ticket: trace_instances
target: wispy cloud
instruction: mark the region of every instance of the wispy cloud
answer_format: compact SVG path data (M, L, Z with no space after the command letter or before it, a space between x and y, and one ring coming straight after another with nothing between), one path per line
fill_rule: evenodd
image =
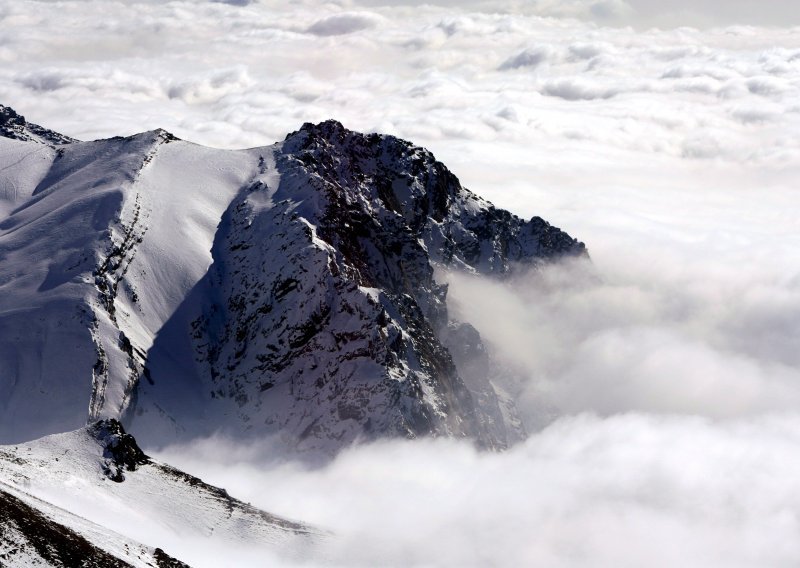
M628 257L624 266L603 263L603 270L570 262L535 274L528 274L512 282L501 283L450 273L450 295L457 317L473 323L493 347L496 359L515 370L504 390L514 393L529 428L560 416L589 411L606 416L633 411L663 414L699 415L714 418L740 418L771 412L788 412L800 409L800 364L793 346L800 337L800 329L787 322L800 314L800 288L783 286L781 272L756 263L736 274L732 266L703 260L707 252L698 247L698 257L690 267L683 264L685 259L666 256ZM643 252L656 249L643 234L639 243Z

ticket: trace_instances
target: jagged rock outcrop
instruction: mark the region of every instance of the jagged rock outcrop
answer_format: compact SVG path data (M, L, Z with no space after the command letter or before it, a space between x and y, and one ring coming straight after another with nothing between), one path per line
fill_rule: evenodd
M436 279L437 267L503 278L519 265L534 266L565 256L586 255L584 245L541 219L522 220L476 196L427 151L395 137L351 132L334 120L315 125L307 124L274 146L233 152L198 147L159 130L127 138L59 145L47 170L15 186L15 207L0 223L0 254L15 261L0 267L0 278L10 292L0 304L0 333L4 334L31 314L60 313L58 324L26 324L17 343L31 348L0 353L12 371L0 376L0 393L38 405L69 383L70 411L59 416L78 416L81 391L91 418L124 418L135 433L151 443L217 431L260 436L275 434L291 447L331 453L355 441L385 436L450 436L471 438L486 448L503 448L522 434L510 401L499 400L490 379L491 368L479 335L467 323L451 321L447 308L447 287ZM68 348L75 352L68 376L60 374L49 356L33 362L42 345L56 356ZM42 382L34 364L47 368L48 383L34 391L23 386ZM3 303L28 306L26 316L3 311ZM70 229L69 237L45 229L56 222ZM25 258L52 257L15 271ZM31 141L13 144L14 152L33 151ZM52 329L61 338L57 348L50 342Z
M133 436L125 432L121 424L116 419L104 419L93 423L88 430L101 445L103 449L103 471L110 480L122 483L125 479L124 471L135 471L139 466L151 463L150 458L141 450Z
M58 145L71 143L77 141L76 140L64 135L42 127L36 124L27 122L24 117L20 115L11 108L0 104L0 137L2 137L24 141L32 141L50 145Z

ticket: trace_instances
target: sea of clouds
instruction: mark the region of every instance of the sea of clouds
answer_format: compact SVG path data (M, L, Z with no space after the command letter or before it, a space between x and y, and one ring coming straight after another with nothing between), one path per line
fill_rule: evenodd
M336 118L350 128L399 135L431 149L471 189L521 216L539 215L586 242L593 262L564 263L502 284L449 274L451 312L476 326L499 360L516 370L516 381L502 386L514 395L530 432L529 440L501 454L483 454L454 441L389 442L350 449L323 468L282 461L265 447L243 447L218 437L164 450L158 455L268 510L331 529L337 536L307 558L308 564L434 566L797 566L800 558L800 163L800 14L790 2L605 0L422 2L233 0L213 2L0 1L0 100L38 123L85 140L162 127L188 140L221 148L272 144L305 122ZM252 563L282 551L212 551L163 532L165 549L201 566L233 558Z

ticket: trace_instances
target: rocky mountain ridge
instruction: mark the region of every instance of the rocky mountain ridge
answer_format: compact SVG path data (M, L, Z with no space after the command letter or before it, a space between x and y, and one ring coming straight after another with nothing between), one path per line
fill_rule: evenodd
M76 142L76 140L67 136L26 121L24 116L20 115L10 107L0 104L0 137L25 141L31 141L49 145L58 145Z
M120 418L145 442L196 436L219 430L238 435L274 435L291 448L330 453L356 441L387 436L450 436L471 438L485 448L503 448L522 435L510 401L500 399L489 379L485 349L473 327L448 317L445 286L435 279L439 268L503 277L519 265L536 266L565 256L586 255L584 245L538 217L525 221L463 189L456 177L427 151L395 137L351 132L335 121L306 125L273 146L233 152L199 147L158 130L126 138L48 145L17 138L0 145L5 161L40 158L28 177L3 170L0 179L15 183L13 198L6 192L7 216L0 220L0 259L0 286L11 292L0 305L0 332L23 350L1 351L0 393L7 392L8 408L53 406L60 390L62 405L46 424L32 424L10 433L12 420L0 421L0 440L64 430L81 418ZM19 269L21 263L48 255L42 262ZM71 235L49 229L56 223ZM47 355L38 363L35 352Z

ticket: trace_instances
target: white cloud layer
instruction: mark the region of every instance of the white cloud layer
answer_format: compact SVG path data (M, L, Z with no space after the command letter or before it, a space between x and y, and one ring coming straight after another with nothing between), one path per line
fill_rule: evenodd
M588 411L607 416L631 411L709 416L713 418L740 418L774 411L791 412L800 408L800 357L795 347L800 339L800 286L781 283L782 273L756 261L747 266L747 255L756 256L759 252L747 247L735 272L720 263L708 263L706 250L690 266L641 238L640 245L650 258L627 257L621 262L609 261L602 271L582 263L565 264L503 284L450 274L450 296L459 319L472 322L492 346L497 358L516 370L504 388L515 395L528 427L544 424L553 417ZM653 258L658 258L660 266L652 267Z
M0 0L0 100L36 122L79 138L90 139L164 127L182 138L222 148L270 144L307 121L337 118L350 128L396 134L432 149L472 190L523 216L540 215L588 243L594 266L564 265L501 286L456 277L450 291L455 311L475 324L501 359L519 369L519 379L505 386L515 394L533 435L526 443L501 455L479 455L465 445L442 441L383 444L357 449L316 471L266 458L262 450L215 439L167 451L164 456L270 510L332 528L338 535L328 550L315 551L309 562L351 565L662 566L796 566L800 560L800 439L800 187L800 27L800 12L789 1L509 0L445 3L357 1L284 3L270 0L140 2ZM161 546L196 562L219 557L201 546L175 538Z
M306 565L362 566L526 566L614 568L625 567L726 567L793 566L800 555L798 513L800 506L800 421L796 416L718 423L699 418L659 417L631 414L604 419L583 415L560 420L516 448L502 454L480 455L467 445L445 440L378 444L349 450L325 468L311 470L295 464L276 465L254 448L244 448L229 440L205 440L188 447L168 450L162 456L229 489L236 488L245 499L273 511L302 518L337 531L335 539L311 553ZM219 566L221 552L197 551L177 540L172 550L201 566Z

